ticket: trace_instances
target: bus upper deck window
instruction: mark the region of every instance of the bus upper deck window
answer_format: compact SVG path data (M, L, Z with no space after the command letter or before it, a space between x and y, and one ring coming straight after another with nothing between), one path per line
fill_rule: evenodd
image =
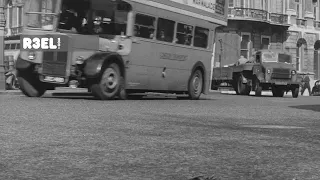
M10 48L10 44L5 44L5 50L9 50Z
M18 44L20 43L16 44L16 49L19 50L20 48L20 44Z

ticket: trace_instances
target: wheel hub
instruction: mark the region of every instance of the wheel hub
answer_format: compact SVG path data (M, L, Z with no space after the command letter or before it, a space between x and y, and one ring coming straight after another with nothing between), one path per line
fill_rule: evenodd
M110 89L114 89L118 84L118 78L117 74L113 69L109 68L105 71L105 72L103 76L103 82L104 80L103 84L106 92L109 92Z

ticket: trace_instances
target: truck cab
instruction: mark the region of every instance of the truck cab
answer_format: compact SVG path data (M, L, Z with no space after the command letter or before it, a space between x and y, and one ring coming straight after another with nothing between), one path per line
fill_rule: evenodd
M256 91L259 95L261 90L272 90L273 96L278 97L282 97L284 94L284 92L293 91L293 96L297 96L299 91L299 82L297 78L297 73L293 64L292 63L292 55L284 51L274 50L259 50L254 54L252 59L242 66L247 66L248 71L243 73L247 78L249 83L245 86L253 87L251 88ZM248 70L251 69L250 64L252 64L252 71Z

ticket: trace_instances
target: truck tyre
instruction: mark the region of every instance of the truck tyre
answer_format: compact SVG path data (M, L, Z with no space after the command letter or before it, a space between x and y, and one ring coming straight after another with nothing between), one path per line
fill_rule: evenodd
M292 89L292 97L294 98L298 98L300 90L299 92L299 86Z
M188 91L189 99L196 100L198 100L199 99L202 92L203 86L203 76L202 72L198 69L192 73L191 78L188 85Z
M255 76L254 82L255 96L261 96L262 94L262 85L261 87L260 82L258 78L256 77Z
M112 63L107 66L107 67L103 69L103 73L102 73L101 77L98 82L91 85L91 90L93 95L97 98L103 100L110 100L115 98L119 94L121 86L121 77L120 70L119 66L115 63Z
M243 84L242 77L242 75L239 75L237 79L237 94L242 95L249 95L251 90L251 87L246 84Z
M278 86L273 86L272 88L272 92L274 97L283 97L284 96L285 90L282 88Z
M41 97L46 91L46 89L45 84L40 81L37 75L31 74L31 72L23 72L19 71L18 74L18 82L22 93L28 97Z

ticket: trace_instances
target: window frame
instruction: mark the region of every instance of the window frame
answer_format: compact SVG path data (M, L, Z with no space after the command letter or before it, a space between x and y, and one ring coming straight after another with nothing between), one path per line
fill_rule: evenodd
M156 40L160 42L170 43L174 44L175 38L176 27L177 21L176 21L169 19L161 17L158 17L157 20L157 27L155 37ZM174 22L173 33L172 41L168 41L160 40L158 39L158 35L159 21L160 19L169 21L173 21Z
M158 25L158 18L157 16L153 16L149 14L139 12L135 12L134 17L134 21L133 26L135 26L137 25L136 23L136 19L137 15L140 15L152 17L155 19L154 24L155 22L154 29L155 27L154 31L154 35L153 38L147 38L136 36L134 34L134 32L133 33L133 35L134 37L146 39L151 40L156 40L157 29ZM134 31L134 27L133 28L133 30Z
M177 39L178 28L178 24L180 24L190 26L192 27L192 31L191 33L192 37L191 40L190 45L180 44L177 43L177 41L174 41L174 45L175 44L189 47L194 47L193 45L195 33L195 28L196 26L188 24L183 22L178 21L174 21L176 22L175 33L175 35L174 40L178 40Z
M247 58L246 56L247 60L250 56L250 47L252 40L251 41L252 36L251 33L245 32L241 32L241 36L240 47L240 54L241 56L241 51L242 51L246 50L247 52ZM248 35L249 36L249 40L247 45L247 49L242 49L241 47L241 43L244 35Z
M204 49L208 49L210 46L209 42L210 38L210 32L211 32L209 28L205 28L200 26L195 25L194 28L194 36L193 34L194 37L192 38L196 38L195 37L196 28L200 28L203 29L208 30L207 40L206 44L207 42L207 46L206 47L202 47L194 46L194 39L192 45L192 46L196 48Z
M261 35L260 43L261 47L263 44L262 43L262 39L268 39L269 40L268 49L270 49L271 37L266 35Z

